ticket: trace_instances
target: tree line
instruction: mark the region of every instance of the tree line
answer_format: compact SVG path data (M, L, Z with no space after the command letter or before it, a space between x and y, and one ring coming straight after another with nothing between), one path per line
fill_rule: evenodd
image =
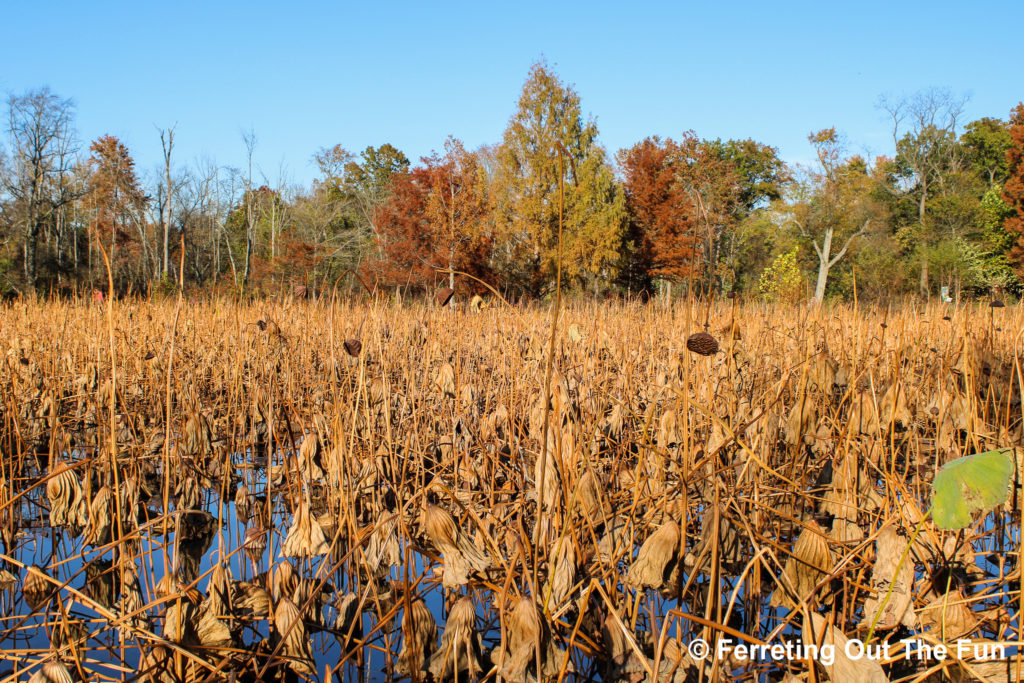
M753 140L702 139L691 130L672 140L651 136L611 156L600 144L596 121L583 117L580 96L543 62L532 66L501 142L470 151L455 137L415 164L389 143L355 153L337 144L314 153L317 177L307 188L271 181L253 168L258 141L253 131L242 135L245 163L227 168L208 161L181 166L174 155L175 127L158 130L164 157L160 170L141 178L127 146L109 134L84 145L75 136L73 103L44 88L8 97L7 145L0 150L0 287L6 293L70 291L104 286L109 265L116 288L144 292L185 287L252 293L325 291L337 285L415 294L446 286L466 293L491 288L513 298L546 297L560 280L565 293L646 295L691 291L739 292L771 299L877 297L906 292L926 296L970 290L1019 291L1024 273L1024 104L1007 117L961 121L966 99L937 88L880 104L891 125L894 156L869 159L853 152L841 132L831 127L808 134L817 158L809 165L787 165L772 146Z

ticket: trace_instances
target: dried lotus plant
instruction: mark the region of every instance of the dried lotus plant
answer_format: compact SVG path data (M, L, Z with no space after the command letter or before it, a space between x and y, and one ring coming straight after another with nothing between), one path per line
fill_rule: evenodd
M292 523L289 529L282 548L282 555L289 557L314 557L328 553L330 549L323 530L318 521L312 516L308 500L303 499L295 511Z
M551 575L548 582L546 599L550 609L561 605L569 595L575 585L578 567L576 553L572 539L567 537L562 540L561 544L556 544L556 549L554 561L550 571Z
M80 484L73 470L65 463L61 462L54 468L51 476L47 481L46 492L50 505L50 525L55 526L66 526L76 530L88 524L87 508L82 492Z
M628 583L637 589L652 588L661 588L668 579L672 569L679 559L680 543L680 529L676 521L670 519L644 541L628 573L627 578Z
M817 415L817 406L810 396L805 394L797 398L792 408L786 424L785 433L786 442L791 445L797 445L804 441L813 443L813 438L809 436L815 426Z
M232 603L239 614L248 614L255 618L268 617L270 613L271 595L264 588L245 582L237 582L232 585Z
M476 547L465 532L461 529L452 515L441 507L428 504L424 509L421 516L421 523L425 533L435 547L439 550L443 558L442 584L446 587L453 587L467 584L471 573L484 572L491 564L490 557Z
M88 524L84 539L85 544L99 546L105 544L110 541L112 496L109 486L103 486L95 495L88 508Z
M334 634L342 648L342 652L347 653L354 647L354 643L363 637L360 608L358 596L352 593L348 593L341 596L336 602L337 613L334 623Z
M578 515L593 525L601 524L611 516L611 508L606 499L606 494L603 490L603 486L599 478L592 470L588 469L580 477L577 483L576 492L575 508Z
M196 628L198 638L203 645L213 647L224 647L234 642L234 638L225 619L232 615L230 581L227 571L223 565L218 564L213 569L207 591L206 599L201 603L199 610L200 614Z
M293 602L286 597L278 599L277 605L274 611L273 623L276 634L281 641L280 651L288 658L288 666L299 675L315 676L315 667L307 631L299 611Z
M33 609L38 609L47 604L54 594L55 587L42 568L34 565L26 568L23 586L23 593L27 604Z
M401 625L402 641L402 649L398 655L395 668L397 673L404 676L422 678L426 677L428 660L437 648L437 626L433 615L422 599L412 599L403 614Z
M255 506L255 500L246 485L242 484L238 488L234 499L236 516L240 522L244 525L248 523Z
M131 632L131 629L137 629L152 630L152 625L148 615L137 573L134 566L124 568L121 572L120 610L125 619L127 628L121 630L127 638Z
M977 614L972 610L968 601L961 590L957 589L936 597L918 611L921 629L946 642L954 642L961 639L967 638L976 631L981 624Z
M857 656L856 644L851 646L850 639L840 630L827 622L825 618L816 613L811 613L809 623L805 617L802 630L802 642L816 644L820 646L829 645L836 656L825 658L818 658L814 665L822 667L832 681L847 681L863 683L889 683L889 679L886 675L881 665L875 658L864 656Z
M272 579L273 595L276 601L284 598L288 598L294 601L299 584L299 580L294 567L289 561L283 561L274 566Z
M507 618L505 636L495 656L495 663L502 678L515 683L527 683L537 679L536 663L539 658L541 669L539 678L544 679L557 675L564 660L564 651L558 648L553 641L549 625L531 598L524 597L517 601Z
M815 594L818 584L828 576L833 564L833 558L827 535L815 521L807 520L794 545L792 553L786 561L777 587L772 594L769 603L774 606L781 606L793 609L814 595L823 603L829 596L827 589Z
M186 646L193 646L199 643L195 628L196 609L191 601L180 599L170 602L164 614L163 629L162 634L165 639L171 642Z
M73 683L74 680L67 668L64 664L58 661L46 661L29 679L29 683Z
M687 349L696 354L704 356L711 356L718 352L719 348L719 343L712 335L706 332L699 332L687 337L686 344Z
M736 631L772 645L799 638L804 611L818 616L804 635L840 645L848 638L919 636L954 648L958 638L1018 641L1019 495L974 515L962 533L941 530L930 513L934 476L952 459L1021 444L1021 350L1015 335L1024 325L1024 309L1000 292L1007 305L878 302L857 269L859 303L810 307L722 300L699 273L649 302L563 297L555 330L550 304L523 302L491 310L423 305L415 285L356 294L332 283L329 263L303 283L313 296L287 297L295 281L236 297L178 297L120 295L97 302L62 296L0 303L0 444L5 454L0 471L0 643L23 679L59 662L75 680L207 681L378 677L406 675L420 681L582 681L683 683L689 680L871 680L879 671L846 660L744 663L736 651L701 665L686 652L693 639ZM1017 672L1004 662L909 660L881 664L892 679L1002 680ZM468 303L476 284L457 279Z
M913 629L917 624L913 604L913 563L905 553L909 539L900 538L893 526L887 526L879 532L876 541L876 558L872 571L871 588L873 593L864 604L864 620L879 630L888 630L902 625Z
M481 639L475 628L476 616L475 606L471 598L463 597L456 602L449 613L441 637L440 647L432 654L428 668L434 679L439 681L456 679L469 681L477 678L484 670L481 651Z

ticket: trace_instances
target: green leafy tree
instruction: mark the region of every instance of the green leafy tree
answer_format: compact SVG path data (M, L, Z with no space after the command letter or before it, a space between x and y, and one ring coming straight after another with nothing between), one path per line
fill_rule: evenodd
M961 137L961 141L968 162L978 175L983 178L989 189L1005 181L1008 168L1007 154L1012 146L1012 140L1007 125L999 119L986 117L968 123Z
M395 174L407 172L410 166L409 159L399 150L390 144L385 144L378 147L369 146L361 153L359 162L352 158L345 165L345 176L344 191L356 209L361 220L375 238L380 239L380 232L375 220L379 208L387 201L389 194L389 183Z
M381 209L390 198L392 178L408 172L410 163L406 155L389 143L378 147L368 146L358 157L339 145L319 150L313 158L320 171L318 180L316 201L307 204L306 216L321 226L319 230L324 250L337 270L358 267L370 253L376 249L375 258L381 258L384 239L378 220Z
M702 140L692 131L688 131L676 146L680 182L688 191L697 209L696 220L699 234L703 236L703 257L707 282L725 287L727 278L734 285L739 276L739 258L745 247L741 240L749 233L740 227L748 222L755 211L766 206L780 197L791 178L790 172L778 157L776 149L752 140Z
M883 101L882 106L891 116L893 123L893 137L897 153L889 169L893 192L899 200L913 202L916 209L913 220L900 226L900 240L912 253L919 268L919 290L926 297L930 290L931 279L929 269L933 261L949 251L942 242L944 237L956 238L955 231L943 233L941 229L959 221L964 215L963 204L955 194L963 186L961 173L966 165L964 149L959 143L956 131L967 98L957 97L947 90L932 88L894 103ZM936 206L941 197L946 204L940 211Z

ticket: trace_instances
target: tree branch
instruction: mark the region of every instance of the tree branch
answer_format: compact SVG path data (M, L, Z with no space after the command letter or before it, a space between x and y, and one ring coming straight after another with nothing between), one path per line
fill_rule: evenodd
M858 231L850 236L845 242L842 248L829 263L829 267L834 266L845 254L848 248L854 239L864 234L867 228L870 223L870 219L866 220Z

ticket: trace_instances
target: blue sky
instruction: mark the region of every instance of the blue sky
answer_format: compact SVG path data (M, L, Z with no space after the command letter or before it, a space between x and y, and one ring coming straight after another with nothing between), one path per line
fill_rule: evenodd
M449 133L471 148L500 140L530 65L542 57L581 94L584 112L596 117L602 142L611 152L653 134L676 137L690 128L702 137L751 138L774 145L789 162L812 158L807 133L833 125L846 135L853 151L877 154L891 150L890 126L875 104L882 93L898 96L934 85L971 95L964 120L987 116L1004 117L1024 95L1023 2L890 2L578 3L537 2L395 3L270 2L84 3L9 0L0 7L0 92L17 93L44 85L77 102L77 128L83 141L111 133L126 142L144 173L155 170L161 156L157 128L177 123L176 160L184 165L204 156L224 165L244 165L243 130L254 129L257 139L255 162L268 180L307 183L316 173L309 159L319 147L340 144L353 151L390 141L414 160L440 147Z

